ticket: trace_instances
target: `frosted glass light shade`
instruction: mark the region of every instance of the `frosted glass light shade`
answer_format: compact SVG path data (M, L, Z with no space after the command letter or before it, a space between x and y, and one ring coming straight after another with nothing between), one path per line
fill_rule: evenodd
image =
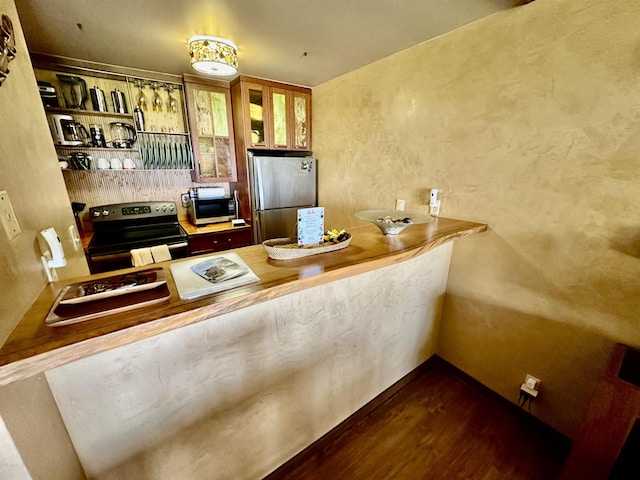
M189 53L191 61L191 65L195 70L206 74L220 76L229 76L235 74L238 68L237 51L237 47L230 41L216 37L204 36L197 36L189 39Z

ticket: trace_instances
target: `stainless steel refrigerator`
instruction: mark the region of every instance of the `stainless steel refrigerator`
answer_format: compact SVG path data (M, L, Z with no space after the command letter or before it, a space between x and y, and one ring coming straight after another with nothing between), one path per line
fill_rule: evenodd
M249 153L249 163L250 187L254 241L258 243L272 238L297 237L297 212L299 208L313 207L317 206L317 160L308 154L304 155L269 156L256 153Z

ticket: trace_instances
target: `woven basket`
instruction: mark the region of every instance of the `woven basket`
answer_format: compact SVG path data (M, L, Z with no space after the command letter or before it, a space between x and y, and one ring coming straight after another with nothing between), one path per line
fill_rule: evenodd
M346 248L349 244L352 238L348 233L348 238L338 243L331 243L327 245L305 248L283 248L278 246L297 243L297 238L279 238L264 241L262 244L268 254L269 258L276 260L286 260L300 258L313 255L330 252Z

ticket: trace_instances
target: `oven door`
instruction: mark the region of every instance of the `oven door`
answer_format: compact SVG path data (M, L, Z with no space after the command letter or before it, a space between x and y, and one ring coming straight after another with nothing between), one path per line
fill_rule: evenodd
M133 267L131 259L131 254L129 250L126 251L120 251L109 253L88 253L87 257L91 273L94 274ZM190 255L189 245L186 239L182 242L168 244L168 246L172 259L185 258Z

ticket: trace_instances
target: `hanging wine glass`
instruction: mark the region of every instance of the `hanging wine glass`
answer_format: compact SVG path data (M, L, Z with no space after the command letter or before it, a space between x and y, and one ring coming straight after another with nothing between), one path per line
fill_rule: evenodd
M162 99L158 92L159 87L158 83L154 82L151 86L154 92L154 94L152 98L152 101L153 111L156 111L161 112L163 103Z
M148 103L147 98L144 93L142 89L144 86L144 82L143 82L139 80L135 80L135 85L138 89L138 93L136 99L137 106L143 111L147 111L147 105Z
M171 96L172 91L173 93L174 87L170 85L167 85L167 89L168 95L167 103L168 111L172 113L177 113L178 105L178 103L176 99Z

